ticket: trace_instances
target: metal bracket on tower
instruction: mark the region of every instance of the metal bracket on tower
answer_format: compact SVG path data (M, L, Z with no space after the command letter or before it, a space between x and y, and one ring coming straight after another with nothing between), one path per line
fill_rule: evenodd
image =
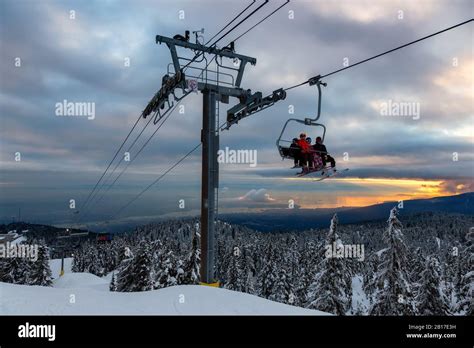
M239 120L261 111L265 109L274 105L277 101L286 99L286 92L281 88L274 91L269 95L263 98L261 92L256 92L252 95L249 89L247 96L246 95L242 97L240 103L231 108L227 112L227 125L223 128L228 129L232 125L238 123Z

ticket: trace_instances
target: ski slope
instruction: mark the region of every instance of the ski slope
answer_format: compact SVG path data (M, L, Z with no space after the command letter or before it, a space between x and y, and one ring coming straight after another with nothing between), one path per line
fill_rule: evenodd
M65 268L66 272L64 276L54 280L53 287L30 286L0 283L0 315L141 315L269 315L329 315L326 313L314 310L310 310L271 301L248 294L217 288L193 285L184 285L144 292L127 293L109 292L109 277L101 278L88 273L71 273L69 260ZM60 260L51 260L53 276L59 274Z

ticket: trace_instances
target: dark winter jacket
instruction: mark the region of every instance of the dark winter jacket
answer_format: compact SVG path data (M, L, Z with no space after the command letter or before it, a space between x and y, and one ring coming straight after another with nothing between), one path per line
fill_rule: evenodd
M323 155L327 154L327 150L325 146L326 145L316 143L311 147L316 151L317 151Z

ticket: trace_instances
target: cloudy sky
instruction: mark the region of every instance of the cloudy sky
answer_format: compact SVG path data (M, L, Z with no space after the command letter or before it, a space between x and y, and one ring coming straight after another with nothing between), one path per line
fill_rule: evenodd
M69 205L75 199L77 212L152 95L158 90L171 58L167 46L155 44L155 35L171 36L189 30L205 29L204 38L209 39L250 2L233 0L79 1L0 0L0 221L11 221L21 207L24 220L59 224L77 220L78 215L84 215L81 222L119 220L141 221L149 217L196 213L200 202L200 149L117 216L117 211L200 141L202 101L200 94L192 94L183 101L181 113L175 111L111 189L85 211L75 216ZM383 201L431 197L471 191L474 160L473 69L473 27L472 23L327 78L321 120L327 126L326 145L338 162L338 167L351 169L339 177L321 182L295 178L291 161L282 161L276 150L275 141L288 117L313 117L316 113L317 89L306 85L290 91L285 100L221 133L221 148L257 151L257 164L221 164L220 211L240 211L287 207L291 198L297 207L308 208L368 205ZM242 86L266 94L280 87L287 87L319 74L325 74L368 57L473 17L473 1L424 1L314 1L295 0L236 42L236 52L257 58L256 66L247 66ZM56 104L64 101L95 104L95 118L57 116ZM224 46L284 1L271 1L259 13L219 43ZM403 102L414 107L407 116L384 115L383 109L389 104L395 106ZM130 151L132 157L157 127L150 124ZM292 138L303 130L315 139L319 131L298 125L289 130L285 138ZM147 122L142 119L122 152L126 150ZM220 104L222 121L227 109L238 101L232 98L230 105ZM126 163L122 162L115 173L104 183L112 182Z

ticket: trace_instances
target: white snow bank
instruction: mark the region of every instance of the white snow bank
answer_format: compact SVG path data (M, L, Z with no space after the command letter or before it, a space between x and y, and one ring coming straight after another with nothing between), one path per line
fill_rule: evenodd
M247 294L213 287L190 285L183 285L145 292L123 293L109 291L110 274L106 277L100 277L87 273L71 273L72 259L65 259L65 274L59 278L61 259L49 260L54 279L52 287L31 286L0 283L0 315L106 315L135 314L178 315L182 314L193 315L327 315L328 313L282 304Z
M126 293L111 292L104 289L85 287L63 288L19 285L0 283L0 315L91 315L150 314L178 315L182 314L193 315L321 315L328 315L323 312L296 307L274 302L251 295L212 287L193 285L185 286L185 285L144 292ZM83 280L84 274L69 274L69 279L58 280L62 286ZM90 276L86 281L91 283ZM72 297L76 301L71 301Z
M93 288L108 291L109 289L109 282L107 279L99 277L89 273L65 273L63 276L58 278L53 281L53 287L58 288L67 288L71 289L78 288Z

